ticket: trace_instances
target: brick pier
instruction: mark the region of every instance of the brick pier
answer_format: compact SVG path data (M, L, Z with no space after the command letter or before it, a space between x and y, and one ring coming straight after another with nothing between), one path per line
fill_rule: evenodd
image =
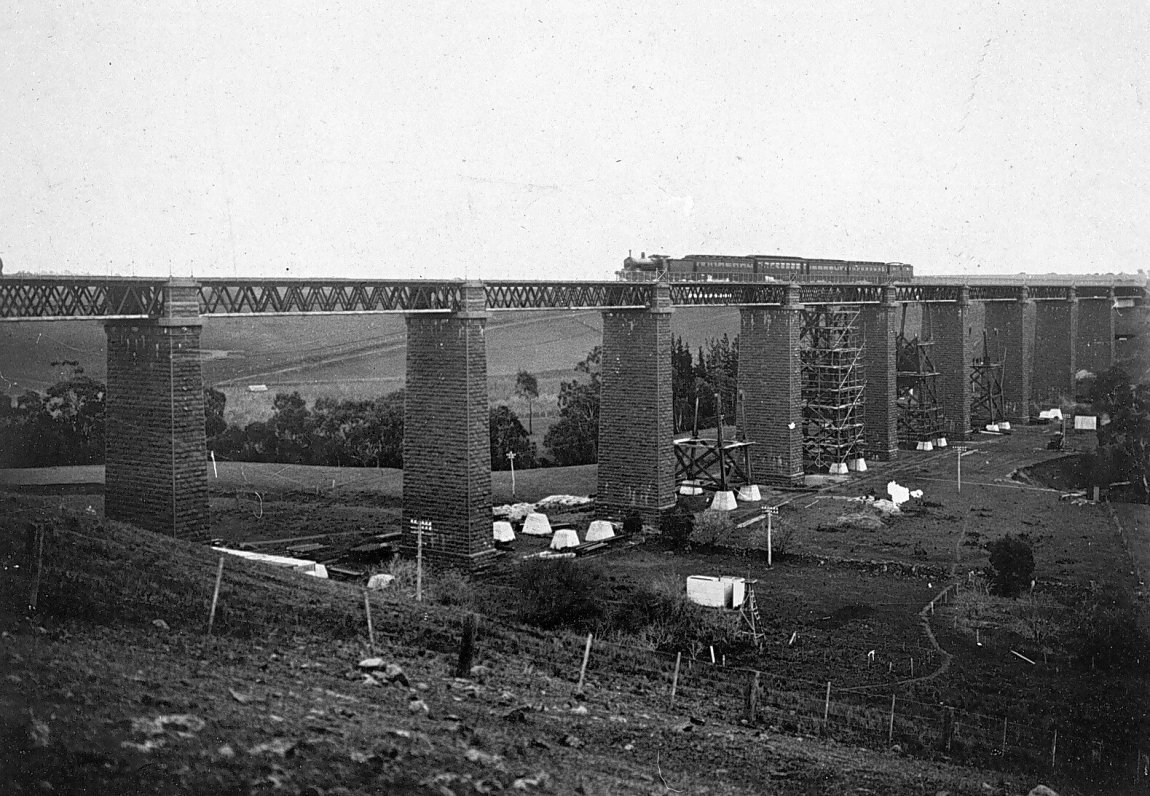
M107 350L105 517L186 539L203 540L209 537L203 385L200 358L200 322L197 284L174 279L165 287L164 314L157 319L106 322Z
M493 554L491 474L485 326L487 318L485 290L480 283L465 284L463 309L454 313L415 313L407 315L406 385L404 411L403 521L401 547L406 555L416 554L417 537L410 527L410 520L431 520L433 530L423 538L423 553L426 559L470 567L480 565Z
M648 309L603 311L602 381L598 449L597 502L601 515L619 519L636 510L647 524L657 525L661 516L675 506L675 467L671 373L671 310L669 288L660 284Z
M793 285L787 288L786 303L777 307L749 307L741 309L741 321L738 386L746 418L739 418L740 428L746 438L757 443L750 448L753 479L760 483L786 484L800 482L803 478L801 380L800 375L800 340L803 305L798 302L799 288Z

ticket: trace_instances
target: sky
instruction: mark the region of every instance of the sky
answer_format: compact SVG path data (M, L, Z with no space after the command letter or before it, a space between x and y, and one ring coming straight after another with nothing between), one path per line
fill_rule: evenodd
M544 279L610 279L628 252L762 254L910 262L922 274L1107 273L1148 268L1150 208L1150 3L1125 0L1053 3L791 2L719 3L629 2L254 2L247 0L154 2L13 0L0 11L0 255L7 274L17 271L155 276Z

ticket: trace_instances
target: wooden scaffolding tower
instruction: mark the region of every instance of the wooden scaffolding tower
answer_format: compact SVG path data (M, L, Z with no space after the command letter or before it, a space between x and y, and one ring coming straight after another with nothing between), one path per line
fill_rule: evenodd
M1005 420L1004 401L1002 383L1003 363L991 361L986 333L984 330L982 355L973 360L970 378L972 388L971 409L971 419L972 429L999 431Z
M906 311L904 307L900 330L896 338L896 379L897 433L899 444L904 447L919 448L944 435L944 424L937 396L937 379L939 375L933 364L929 352L932 342L923 342L919 337L907 338L905 334Z
M805 466L814 469L826 468L830 473L846 473L849 462L863 458L863 417L865 380L862 361L862 346L858 307L829 307L804 312L800 344L801 380L801 397L803 409L803 449Z

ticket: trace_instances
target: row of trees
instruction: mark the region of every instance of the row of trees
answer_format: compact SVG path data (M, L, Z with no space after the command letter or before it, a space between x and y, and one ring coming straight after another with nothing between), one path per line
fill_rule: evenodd
M39 467L101 463L104 457L105 423L105 388L103 384L86 376L78 363L53 363L53 365L68 364L74 368L71 378L53 385L43 395L34 391L27 391L16 397L15 402L5 392L0 392L0 467Z
M276 394L271 418L241 427L225 422L226 396L211 387L205 389L205 430L210 446L219 456L238 460L338 466L402 467L403 390L374 399L346 400L320 396L310 407L298 392ZM72 377L49 388L44 395L30 391L13 399L0 392L0 467L32 467L100 463L103 459L105 432L105 385L84 375L79 363L56 363L74 365ZM577 376L560 384L557 421L548 429L543 442L553 461L541 458L531 440L534 401L539 397L538 379L524 370L517 375L516 394L528 402L528 429L524 428L517 414L504 404L490 409L492 467L505 470L511 465L506 453L515 453L515 467L526 468L553 463L564 466L597 462L602 350L598 345L574 367ZM702 427L713 425L716 411L713 395L719 393L728 423L734 415L739 342L724 335L699 348L697 360L679 337L671 353L676 430L692 427L697 398Z
M205 402L209 446L220 456L242 461L257 461L312 465L397 468L403 466L404 391L400 390L376 399L360 400L338 400L328 397L319 397L310 408L298 392L277 394L274 399L272 417L267 421L256 421L242 428L222 423L223 394L209 388ZM490 408L490 436L492 467L497 470L511 468L509 453L515 453L515 467L530 468L539 464L536 448L516 414L506 404Z

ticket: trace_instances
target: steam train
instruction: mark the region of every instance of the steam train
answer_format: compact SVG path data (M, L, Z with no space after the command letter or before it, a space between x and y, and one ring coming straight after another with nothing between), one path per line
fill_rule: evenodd
M716 255L688 255L679 259L657 254L647 255L643 252L638 259L628 255L623 262L623 269L616 274L621 281L653 281L657 279L672 281L785 282L904 282L913 280L913 265L901 263L815 259L767 255L730 256Z

